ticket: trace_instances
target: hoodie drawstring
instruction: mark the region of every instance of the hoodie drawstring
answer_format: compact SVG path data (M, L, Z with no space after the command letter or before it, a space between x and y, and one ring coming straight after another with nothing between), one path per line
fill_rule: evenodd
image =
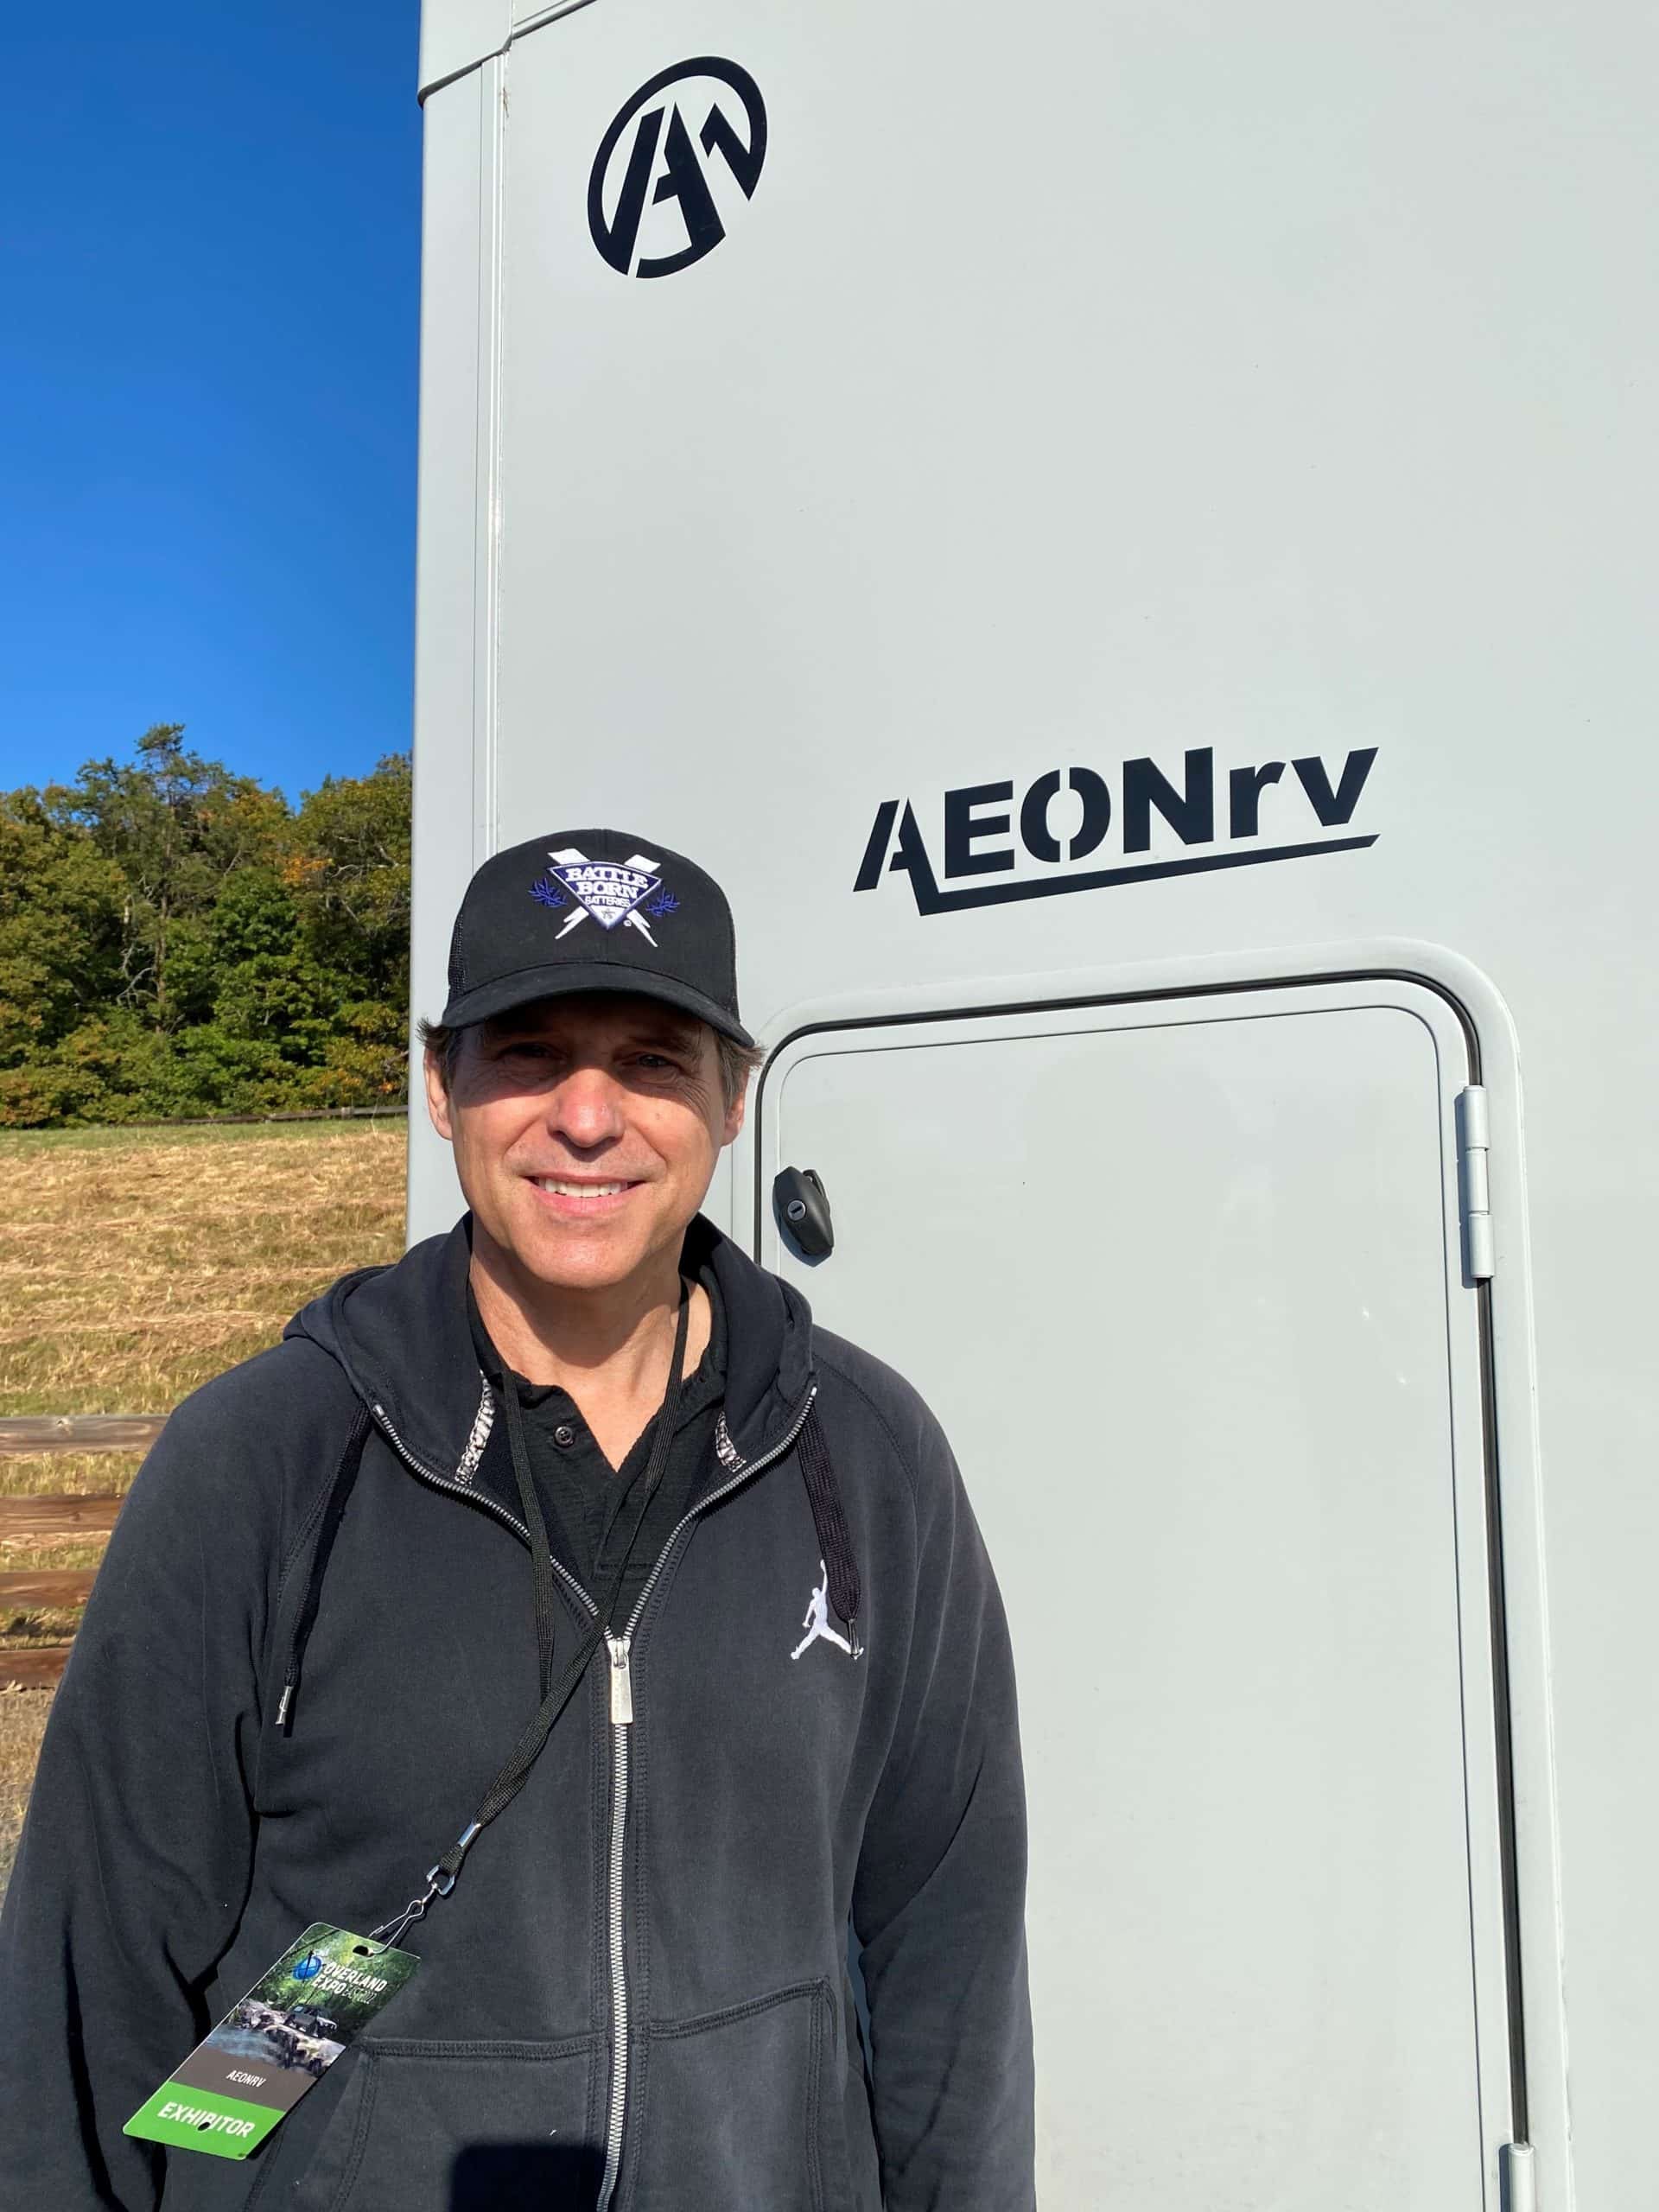
M855 1656L861 1650L856 1630L861 1599L861 1580L845 1515L839 1481L815 1400L797 1444L804 1483L827 1577L829 1599L847 1626Z
M359 1403L334 1477L314 1549L306 1595L291 1637L283 1686L276 1716L276 1724L285 1734L291 1733L294 1700L297 1692L305 1651L319 1611L323 1580L343 1516L359 1473L372 1422L368 1410Z

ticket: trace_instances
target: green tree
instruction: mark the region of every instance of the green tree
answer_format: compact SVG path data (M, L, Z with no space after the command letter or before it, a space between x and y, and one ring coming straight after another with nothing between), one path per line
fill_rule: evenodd
M32 790L0 795L0 1069L13 1067L55 1044L73 1027L86 1007L107 998L118 980L123 878L84 830L55 822Z
M125 888L122 915L120 1001L166 1028L182 1017L169 996L168 965L178 929L210 911L229 872L249 862L276 858L283 845L289 814L282 797L184 748L181 724L157 724L138 739L133 762L121 765L111 758L86 764L73 785L48 787L41 798L45 810L60 825L85 829L96 848L118 867Z
M407 1019L411 888L410 857L412 779L408 756L384 758L365 779L327 779L318 790L305 795L295 826L295 849L289 869L313 972L339 983L307 1094L315 1104L367 1103L401 1097L407 1084Z
M300 899L308 942L316 959L352 974L378 995L408 996L412 780L408 756L384 758L368 778L327 779L317 791L305 794L296 821L289 878Z
M329 779L293 810L281 794L186 749L181 724L158 724L138 740L131 761L89 761L72 784L0 795L0 1125L397 1103L404 1091L410 893L410 768L406 757L385 759L367 778Z

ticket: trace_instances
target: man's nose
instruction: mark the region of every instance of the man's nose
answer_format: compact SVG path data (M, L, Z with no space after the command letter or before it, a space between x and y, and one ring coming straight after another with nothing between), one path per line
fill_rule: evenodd
M548 1103L550 1129L577 1147L590 1147L620 1137L624 1128L622 1087L606 1071L599 1067L585 1066L574 1069L552 1093Z

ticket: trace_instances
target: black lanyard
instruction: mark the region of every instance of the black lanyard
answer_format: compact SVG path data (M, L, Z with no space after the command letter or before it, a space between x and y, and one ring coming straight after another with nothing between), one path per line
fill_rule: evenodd
M690 1309L689 1287L683 1282L667 1386L645 1476L635 1486L639 1500L620 1557L590 1624L563 1671L553 1679L555 1576L545 1521L531 1468L516 1382L509 1370L503 1375L503 1392L510 1448L531 1546L541 1704L460 1837L427 1872L428 1889L398 1916L372 1930L367 1941L397 1944L412 1923L423 1918L433 1900L450 1894L466 1854L478 1837L518 1794L607 1631L625 1573L652 1495L661 1478L677 1427Z

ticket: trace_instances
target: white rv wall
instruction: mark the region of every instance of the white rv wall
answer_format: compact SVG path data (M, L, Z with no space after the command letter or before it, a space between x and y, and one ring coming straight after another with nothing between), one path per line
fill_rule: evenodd
M1651 992L1655 534L1653 18L1625 0L1590 15L1554 0L1503 9L1057 5L1025 15L929 0L783 10L746 0L601 0L534 29L454 1L428 11L432 82L481 37L497 54L429 98L416 807L416 1011L436 1013L453 906L469 868L499 842L594 817L696 854L734 892L747 1018L772 1041L815 1010L983 1005L1181 980L1401 964L1401 938L1475 1004L1507 1110L1491 1171L1504 1227L1493 1298L1514 1652L1533 2126L1547 2205L1568 2190L1548 1737L1555 1727L1576 2173L1585 2205L1637 2202L1647 2084L1659 2054L1653 1695L1659 1640L1648 1587L1659 1530L1648 1249L1659 1222ZM697 54L739 61L765 93L770 146L752 201L723 189L724 243L679 275L641 282L601 260L587 224L588 174L606 126L657 71ZM1245 864L925 914L887 837L872 888L854 890L884 802L907 803L943 892L1229 854ZM1107 780L1114 826L1088 863L1045 863L1019 845L1020 798L1043 773L1077 765ZM1175 783L1205 747L1220 791L1214 837L1185 844L1154 812L1147 851L1125 849L1124 763L1148 757ZM1263 788L1258 832L1233 834L1230 770L1317 760L1334 788L1351 755L1376 750L1349 823L1325 823L1290 766ZM945 880L947 794L1007 782L1013 824L973 848L1013 868ZM455 1197L436 1143L416 1132L411 1227L442 1226ZM1541 1444L1554 1653L1546 1685L1533 1446ZM1252 866L1251 851L1359 836L1368 847ZM753 1235L747 1155L721 1202L734 1229ZM1507 1008L1527 1090L1522 1152ZM1079 1255L1080 1285L1112 1255Z

